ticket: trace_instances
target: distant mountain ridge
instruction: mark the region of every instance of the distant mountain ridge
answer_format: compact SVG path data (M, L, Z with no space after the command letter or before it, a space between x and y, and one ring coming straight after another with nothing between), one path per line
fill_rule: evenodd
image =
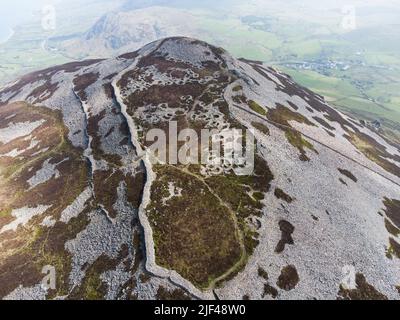
M49 43L68 56L83 58L92 57L108 57L136 50L148 43L159 39L174 35L189 36L195 36L193 24L195 23L196 17L190 13L184 10L165 7L159 7L155 6L129 11L124 11L108 13L102 17L95 23L91 29L86 32L79 38L75 37L67 41L55 42Z

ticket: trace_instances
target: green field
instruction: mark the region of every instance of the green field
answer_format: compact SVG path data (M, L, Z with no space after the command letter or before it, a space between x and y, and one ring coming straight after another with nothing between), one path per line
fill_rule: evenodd
M358 118L370 121L379 120L383 128L391 137L394 132L400 138L400 25L396 25L359 28L348 32L341 31L337 24L339 20L335 20L333 16L327 17L326 21L311 19L299 21L288 12L272 13L268 17L248 16L241 19L241 23L237 20L226 20L222 22L224 32L229 34L229 44L225 46L236 56L260 60L281 70L290 75L299 83L322 95L333 105L342 111ZM210 34L214 31L212 40L219 45L217 28L209 21ZM297 67L303 63L307 63L307 68ZM337 63L335 67L329 66L331 62Z

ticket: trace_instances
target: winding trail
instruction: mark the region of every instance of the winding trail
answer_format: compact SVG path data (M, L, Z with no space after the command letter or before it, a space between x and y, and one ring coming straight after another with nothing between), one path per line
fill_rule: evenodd
M147 148L139 142L138 129L132 117L130 116L118 83L126 73L135 69L138 63L143 57L152 53L159 47L160 44L149 48L151 49L147 51L139 53L130 66L122 70L112 81L112 87L117 105L119 105L121 112L125 119L128 125L131 141L136 150L137 156L133 161L138 163L142 162L144 166L146 177L142 200L138 212L140 223L144 231L146 263L145 261L146 270L157 277L166 278L179 287L183 288L196 297L203 299L215 299L216 297L213 290L216 283L226 278L238 269L238 267L244 263L247 257L242 234L238 226L237 218L235 213L210 187L205 180L193 173L175 166L172 167L201 181L210 192L214 195L223 206L227 208L234 222L237 236L240 243L241 251L241 256L237 263L234 265L222 275L212 281L208 288L201 290L196 287L189 281L180 276L176 271L158 266L156 263L155 252L155 245L153 239L153 231L147 217L146 210L151 200L151 188L156 176L152 166L151 155ZM230 111L232 114L232 107L239 109L279 128L293 130L301 134L308 139L332 151L342 157L355 163L400 187L399 183L379 172L343 153L316 139L292 127L275 122L255 112L234 103L230 100L225 98L230 107ZM233 114L231 115L236 118Z
M150 158L150 154L142 145L137 134L138 130L132 118L127 111L127 106L124 102L118 83L126 73L136 68L139 61L143 56L147 55L156 50L158 46L147 52L138 55L130 67L123 70L114 78L111 84L113 89L116 101L120 108L122 114L127 122L132 143L136 150L137 156L133 161L138 163L142 162L144 166L146 177L146 181L144 186L142 200L138 211L139 221L144 231L145 247L145 254L146 258L145 265L147 271L157 277L169 279L173 284L186 290L194 297L202 299L214 299L213 291L203 291L194 286L192 283L184 278L175 271L161 267L156 264L155 251L155 247L152 229L146 213L146 209L151 200L151 187L156 176L152 168Z
M190 170L181 169L175 166L167 165L173 168L191 176L200 181L207 189L211 194L217 198L221 205L225 207L228 211L233 221L237 237L240 245L241 253L240 259L230 268L224 273L218 277L212 280L209 286L206 290L213 290L218 282L225 279L241 267L246 260L247 254L244 243L243 235L239 227L237 218L236 214L231 207L218 196L215 192L208 184L205 179L189 171Z

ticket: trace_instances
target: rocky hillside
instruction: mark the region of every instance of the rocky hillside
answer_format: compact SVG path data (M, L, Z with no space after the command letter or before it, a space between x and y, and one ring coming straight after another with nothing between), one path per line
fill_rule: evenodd
M258 62L234 59L224 50L190 38L168 38L148 44L137 51L106 60L90 60L63 65L26 75L0 90L0 297L7 299L179 299L187 298L254 299L400 299L400 149L360 122L333 109L321 97L298 85L288 76ZM225 129L251 129L257 142L253 173L239 176L228 166L223 168L223 174L204 174L202 165L187 164L153 163L146 151L150 145L144 138L151 128L166 131L173 120L178 130ZM50 266L56 271L55 288L43 285L42 280Z

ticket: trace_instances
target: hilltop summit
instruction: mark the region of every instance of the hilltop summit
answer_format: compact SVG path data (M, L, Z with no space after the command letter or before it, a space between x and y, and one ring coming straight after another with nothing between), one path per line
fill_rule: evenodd
M0 297L7 299L132 299L204 298L237 299L312 299L398 298L400 255L400 149L361 122L335 110L322 97L299 85L290 77L259 62L233 58L224 50L195 39L176 37L154 41L138 50L111 59L82 61L54 67L23 76L0 90L0 284ZM203 174L201 166L163 163L155 165L141 154L150 146L144 137L153 128L167 132L171 122L177 123L177 130L189 129L198 132L202 129L251 129L257 142L253 174L238 176L228 167L222 169L224 174ZM42 286L43 272L52 268L56 271L56 288Z

